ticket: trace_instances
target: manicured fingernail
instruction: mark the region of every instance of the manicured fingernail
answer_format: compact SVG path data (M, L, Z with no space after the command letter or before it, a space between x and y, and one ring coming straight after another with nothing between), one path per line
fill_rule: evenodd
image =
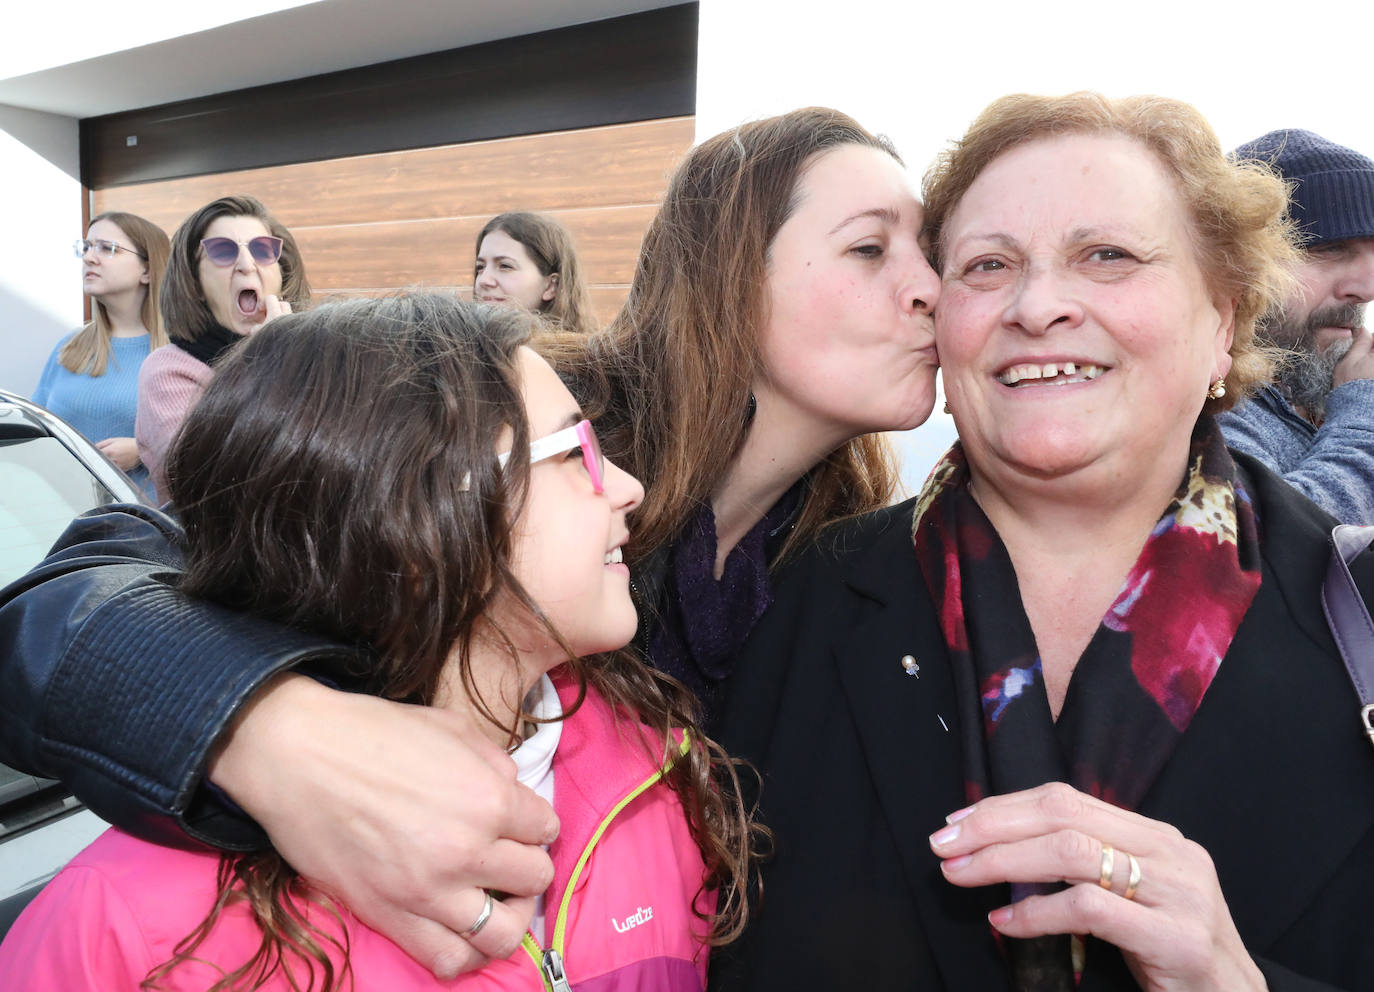
M954 824L966 817L973 811L974 806L968 806L949 814L946 818L946 824Z
M942 868L947 872L956 872L969 864L972 859L972 855L964 855L942 861Z
M951 825L941 829L931 836L930 841L933 847L939 848L947 845L955 840L960 834L961 828L956 825Z
M990 924L995 927L1000 928L1010 922L1013 916L1013 906L1004 906L989 913L988 918Z

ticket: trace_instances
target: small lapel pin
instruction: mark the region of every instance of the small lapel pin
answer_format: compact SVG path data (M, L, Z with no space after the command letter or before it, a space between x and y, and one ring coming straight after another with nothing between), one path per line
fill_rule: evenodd
M916 660L913 656L908 654L901 658L901 665L907 675L919 678L920 667Z

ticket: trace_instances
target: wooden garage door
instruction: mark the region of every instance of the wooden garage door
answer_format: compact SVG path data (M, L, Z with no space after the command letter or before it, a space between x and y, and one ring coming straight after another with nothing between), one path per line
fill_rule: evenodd
M317 300L340 295L372 295L410 286L471 292L474 238L489 217L509 209L553 213L571 230L586 272L599 319L609 320L624 300L641 240L674 167L692 143L694 118L675 118L199 176L118 187L92 192L92 215L111 209L143 215L171 232L195 209L218 196L243 192L259 198L297 237Z

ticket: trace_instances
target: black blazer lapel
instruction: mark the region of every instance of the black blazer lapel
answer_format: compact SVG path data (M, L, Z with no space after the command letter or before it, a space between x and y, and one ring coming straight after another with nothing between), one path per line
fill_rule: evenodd
M892 827L902 866L944 984L951 990L1006 988L1007 979L985 915L1006 900L1004 888L962 889L945 882L927 836L943 825L945 815L966 804L953 684L935 610L918 569L905 518L868 553L852 563L846 582L848 593L866 601L853 628L839 633L833 645L834 659L884 813ZM901 660L909 654L919 667L915 675L907 675Z
M1269 476L1257 479L1265 563L1261 588L1190 727L1142 805L1141 813L1172 823L1211 853L1236 926L1252 952L1260 955L1290 928L1374 826L1374 750L1364 744L1359 731L1357 699L1321 613L1318 591L1326 568L1325 519L1286 486Z

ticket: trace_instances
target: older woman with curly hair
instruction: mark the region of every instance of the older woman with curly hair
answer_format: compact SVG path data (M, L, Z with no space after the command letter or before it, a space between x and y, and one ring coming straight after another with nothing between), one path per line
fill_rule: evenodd
M935 327L948 399L961 437L914 501L847 524L794 569L738 662L721 738L762 769L762 816L777 833L777 860L763 869L763 906L741 948L713 977L719 988L1295 990L1368 988L1374 963L1367 881L1374 876L1374 754L1357 730L1358 703L1319 603L1333 520L1256 461L1228 452L1214 418L1267 374L1253 337L1256 318L1283 293L1292 256L1283 183L1260 166L1231 163L1196 110L1170 99L1063 97L1011 96L993 103L925 178L927 228L943 284ZM1374 557L1354 563L1359 584L1374 591Z

